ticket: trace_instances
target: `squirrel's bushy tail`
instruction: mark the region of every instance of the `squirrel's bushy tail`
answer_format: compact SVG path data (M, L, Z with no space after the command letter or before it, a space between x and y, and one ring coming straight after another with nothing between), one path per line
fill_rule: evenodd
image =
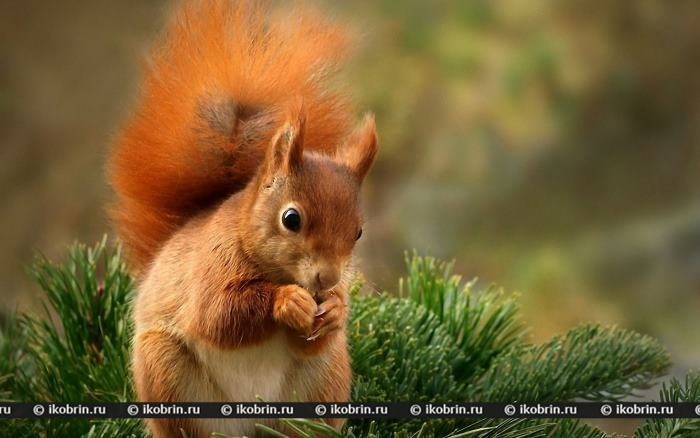
M146 68L143 88L134 113L116 139L109 162L110 181L117 195L110 212L137 272L150 261L165 241L191 217L245 186L254 174L276 129L280 127L287 106L302 99L307 121L304 148L321 149L334 147L349 131L352 115L344 94L329 88L326 78L348 52L348 34L344 28L325 19L309 8L278 10L258 1L208 0L186 0L175 12L162 40L153 50Z

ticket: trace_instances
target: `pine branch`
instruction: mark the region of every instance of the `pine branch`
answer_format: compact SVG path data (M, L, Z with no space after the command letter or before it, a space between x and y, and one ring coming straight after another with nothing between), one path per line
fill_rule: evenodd
M700 436L700 418L669 419L648 419L634 434L634 438L673 438L696 437ZM681 382L674 377L668 384L664 384L660 392L660 402L685 402L700 403L700 373L695 372L686 376L685 382Z
M366 297L355 301L349 330L352 358L356 377L354 389L355 399L366 401L429 401L440 395L446 400L459 399L465 387L452 376L452 366L462 354L436 316L420 306L384 295L374 297Z
M523 329L516 319L519 310L513 297L505 297L502 291L490 288L480 293L474 292L475 280L463 285L460 276L452 275L453 263L441 262L431 257L418 257L415 253L410 257L406 253L407 277L400 280L399 294L426 308L436 315L456 342L459 349L464 353L454 365L454 374L461 380L467 380L488 368L494 358L511 347L522 344Z
M575 399L594 400L614 400L635 394L635 390L651 387L653 380L663 374L669 365L668 355L656 341L649 337L618 328L605 328L595 325L584 325L573 329L564 336L557 337L541 346L516 348L499 357L485 375L469 389L470 398L485 401L562 401Z
M433 400L452 401L458 400L465 389L464 383L457 381L452 373L453 365L463 354L455 345L451 336L440 323L437 317L426 309L416 304L384 295L355 299L349 330L354 379L351 399L358 401L429 401ZM419 420L405 421L382 421L382 431L389 434L403 428L419 430L423 422ZM430 429L443 435L450 433L457 427L454 420L431 422ZM357 429L368 430L371 420L351 420L350 425Z
M574 419L560 419L553 423L547 435L549 437L559 437L564 438L568 437L585 438L623 438L623 435L609 434L604 432L590 425Z
M327 424L305 419L292 419L290 420L281 420L285 425L295 432L296 436L304 438L379 438L383 437L398 438L432 438L436 437L453 438L534 438L546 437L552 425L545 422L530 421L519 419L494 420L488 419L476 420L468 427L455 430L446 434L436 434L430 423L424 422L416 429L405 427L388 432L384 421L379 422L372 420L365 429L351 424L340 434ZM280 437L288 437L263 425L258 425L258 430ZM577 438L586 438L598 437L602 435L574 435L569 436Z
M14 316L12 316L2 321L0 325L0 356L2 359L0 362L0 401L11 401L13 395L18 392L16 375L27 367L26 353L27 333L25 329Z
M14 374L17 387L12 398L17 401L111 402L134 400L129 369L132 331L131 320L131 297L133 293L133 282L121 260L119 249L107 247L106 237L92 249L82 245L75 245L69 249L68 261L62 265L55 264L43 257L38 257L31 271L47 297L44 303L46 316L41 319L25 315L21 324L26 333L26 346L22 349L31 365L23 369L16 367ZM111 436L111 431L120 430L120 435L143 435L142 425L136 420L70 420L48 419L39 423L48 435L80 436L86 434L93 436ZM52 323L52 315L56 316L57 324Z

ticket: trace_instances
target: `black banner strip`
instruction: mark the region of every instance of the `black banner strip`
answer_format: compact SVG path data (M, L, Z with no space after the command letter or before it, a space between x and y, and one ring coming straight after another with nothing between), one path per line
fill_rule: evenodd
M159 417L182 418L366 418L386 419L493 418L700 418L700 403L617 402L525 403L444 403L438 402L424 403L266 403L262 402L252 403L235 402L223 403L141 403L137 402L111 403L71 403L48 402L28 403L0 403L0 418L155 418Z

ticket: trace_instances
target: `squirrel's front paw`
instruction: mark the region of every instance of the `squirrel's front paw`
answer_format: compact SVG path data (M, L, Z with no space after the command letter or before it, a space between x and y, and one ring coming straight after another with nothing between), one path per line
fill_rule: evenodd
M286 285L277 289L273 310L273 318L279 323L288 326L302 335L307 336L311 333L314 323L315 315L317 311L317 304L309 292L302 288L296 285Z
M336 293L331 293L327 299L318 305L318 310L316 313L312 334L306 340L313 341L339 329L343 328L347 317L347 306Z

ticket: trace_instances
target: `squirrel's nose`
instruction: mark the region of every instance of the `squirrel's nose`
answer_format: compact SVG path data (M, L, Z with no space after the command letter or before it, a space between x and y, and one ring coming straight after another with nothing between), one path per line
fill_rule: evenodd
M327 269L322 269L317 272L316 279L317 285L320 290L327 290L331 288L337 284L340 278L340 274L338 270L330 268L325 268Z

